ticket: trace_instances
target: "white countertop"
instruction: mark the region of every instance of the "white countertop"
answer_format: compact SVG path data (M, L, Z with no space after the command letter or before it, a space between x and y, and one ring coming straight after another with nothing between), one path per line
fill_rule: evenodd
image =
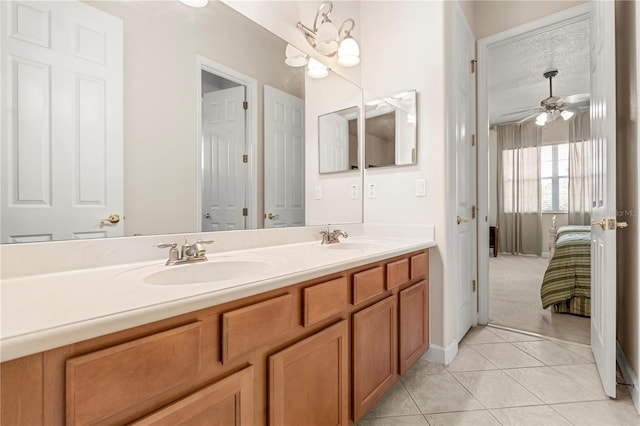
M435 246L433 239L375 237L375 241L361 236L351 238L343 245L321 245L318 241L289 244L208 254L209 261L177 266L165 266L163 260L156 260L2 279L0 360L5 361L182 314L268 291L384 259ZM228 260L264 262L267 266L258 271L246 270L240 278L231 277L219 281L182 284L149 284L151 274L172 270L171 274L181 275L181 268L206 267L210 275L214 275L216 263ZM193 276L198 275L197 270L186 271ZM198 277L201 282L207 279Z

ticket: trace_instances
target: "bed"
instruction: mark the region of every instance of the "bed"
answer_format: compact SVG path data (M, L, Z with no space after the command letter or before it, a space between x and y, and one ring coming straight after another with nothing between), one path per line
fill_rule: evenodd
M590 255L591 235L589 226L565 226L558 228L555 246L555 250L545 273L541 287L541 297L543 309L553 306L554 311L558 313L566 313L589 317L590 313Z

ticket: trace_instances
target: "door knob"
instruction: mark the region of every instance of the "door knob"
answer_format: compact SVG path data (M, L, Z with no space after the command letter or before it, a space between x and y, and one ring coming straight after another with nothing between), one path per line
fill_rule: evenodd
M267 216L268 219L273 220L279 219L279 214L275 214L269 213Z
M108 218L100 220L100 224L102 225L111 224L117 224L120 220L120 216L117 214L111 214Z
M601 218L603 219L599 221L592 221L591 225L594 226L599 226L604 230L606 229L607 221L605 218Z
M467 218L462 218L459 216L457 216L457 224L460 225L462 223L466 223L470 220Z
M626 222L617 222L616 224L617 228L623 229L621 228L626 228L628 227L628 223Z

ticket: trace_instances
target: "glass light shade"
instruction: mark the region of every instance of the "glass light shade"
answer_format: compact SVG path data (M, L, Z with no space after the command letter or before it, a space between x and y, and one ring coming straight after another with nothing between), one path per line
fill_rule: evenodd
M571 118L574 114L574 112L565 110L561 112L561 116L565 121Z
M182 3L188 6L198 8L204 7L208 4L208 0L178 0Z
M290 66L294 67L298 67L306 65L308 63L308 59L306 54L295 47L287 43L285 54L286 56L285 63Z
M547 112L542 112L537 116L536 121L543 122L544 124L547 120L548 116Z
M344 66L349 67L357 65L360 61L359 54L359 47L356 41L351 37L347 36L340 44L338 51L338 63Z
M310 58L307 67L307 75L312 78L318 79L328 76L328 71L327 67L313 58Z
M339 36L336 27L329 21L322 23L319 27L316 36L316 44L315 48L318 52L328 56L333 54L337 51L339 47L338 40Z

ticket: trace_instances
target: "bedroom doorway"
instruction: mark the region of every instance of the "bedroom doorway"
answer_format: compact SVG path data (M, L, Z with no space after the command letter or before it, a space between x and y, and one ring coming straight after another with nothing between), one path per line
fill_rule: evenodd
M479 42L479 79L485 76L484 84L479 81L479 100L484 96L488 109L479 108L479 123L490 123L490 129L480 129L479 146L482 158L483 142L490 161L478 165L480 176L488 176L487 187L479 186L480 211L485 199L486 225L480 228L479 249L479 280L489 285L480 286L480 322L521 330L583 344L590 344L590 321L588 317L553 312L553 307L543 310L540 292L541 284L549 263L551 242L555 239L555 228L568 223L566 196L560 193L570 177L561 171L569 159L563 157L568 141L568 124L562 117L539 127L532 123L540 113L540 100L550 97L550 81L544 74L552 68L559 70L553 82L553 95L581 95L589 92L589 7L585 4L486 38ZM535 135L536 143L512 148L499 139L497 125L514 124L515 132L525 131L525 123L529 123L527 131ZM510 169L522 174L523 163L536 170L532 173L524 173L524 180L536 181L536 188L517 187L512 181L510 187L504 188L515 176L508 176L506 163L518 156L525 160ZM504 208L509 194L521 209L527 190L535 194L535 206L525 206L515 220L508 220L517 213ZM489 226L497 226L499 235L496 250L489 248ZM520 90L531 90L534 101L526 103L527 95ZM536 195L545 193L545 189L550 189L549 199ZM552 160L547 171L543 160ZM502 186L502 193L498 191L498 181ZM564 37L568 40L564 43L557 43Z

